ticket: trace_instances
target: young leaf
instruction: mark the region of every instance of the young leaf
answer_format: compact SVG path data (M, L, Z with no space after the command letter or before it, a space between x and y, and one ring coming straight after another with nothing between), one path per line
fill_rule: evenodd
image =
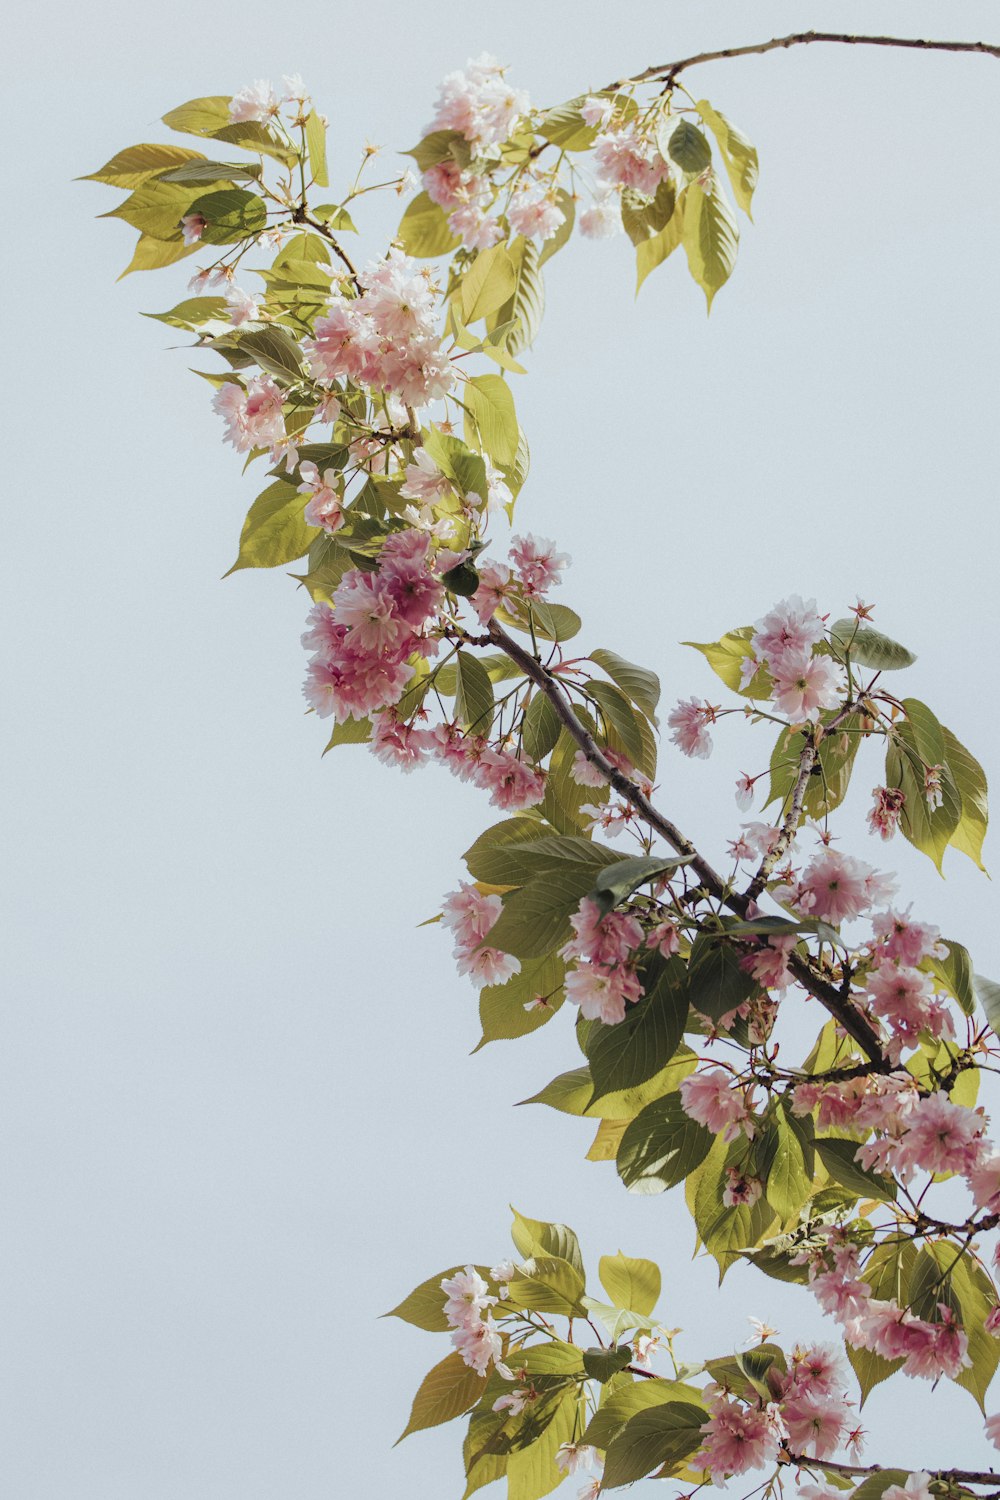
M682 1108L678 1093L653 1101L633 1120L626 1131L617 1158L618 1172L629 1191L645 1194L660 1193L684 1180L707 1155L713 1144L713 1136L701 1125L691 1119Z
M486 250L480 251L460 282L461 311L464 324L468 325L497 311L514 294L517 284L517 275L513 261L506 245L502 242Z
M717 290L729 279L734 268L738 250L739 232L735 217L715 173L704 186L700 180L690 183L684 193L683 232L682 241L687 255L690 274L704 290L709 312Z
M751 207L752 197L758 181L759 167L757 151L745 135L730 121L705 100L698 100L696 107L700 115L715 137L726 168L730 183L739 206L751 217Z
M648 1259L627 1257L620 1250L615 1256L602 1256L599 1263L599 1275L601 1283L613 1303L617 1306L628 1309L634 1309L646 1315L651 1315L660 1295L661 1287L661 1274L658 1266Z
M138 144L121 151L97 171L79 179L96 181L127 190L134 190L166 169L179 167L183 164L205 160L203 154L189 149L163 144Z
M414 1399L409 1419L397 1443L411 1433L447 1422L463 1414L478 1402L482 1392L482 1377L464 1362L459 1351L454 1351L448 1355L426 1375Z
M612 680L641 711L654 721L660 694L660 684L657 675L648 669L637 666L609 650L600 648L591 652L590 659L602 668Z
M668 1401L632 1417L612 1441L607 1450L602 1490L615 1488L639 1480L660 1467L668 1474L686 1458L700 1447L703 1439L701 1428L705 1420L705 1409L692 1403Z
M915 655L903 646L869 626L860 626L856 617L847 617L834 623L830 628L832 643L840 654L849 654L852 662L879 670L899 670L912 665L917 659Z
M672 1058L682 1038L688 1015L685 965L682 959L672 958L663 963L655 983L637 1003L628 1007L625 1017L619 1024L605 1025L597 1020L587 1035L586 1051L594 1084L593 1100L642 1084L660 1072Z
M517 455L519 433L513 397L509 387L502 377L497 375L478 375L467 380L463 394L467 414L487 456L496 463L511 463Z
M294 487L283 481L277 481L266 489L253 503L242 528L238 558L224 577L240 569L277 567L303 556L319 533L303 519L303 498Z
M446 1295L441 1288L441 1281L452 1277L464 1270L464 1266L458 1265L429 1278L418 1286L394 1308L382 1316L387 1317L396 1317L426 1331L433 1332L446 1332L450 1326L443 1312ZM485 1280L489 1280L489 1269L481 1266L474 1266L477 1273Z
M419 258L433 258L450 254L459 245L459 239L450 229L443 209L431 200L427 192L421 192L408 204L398 229L396 238L406 254Z
M620 904L639 887L658 877L671 874L678 868L688 863L693 856L685 855L650 855L634 857L609 863L602 869L595 882L589 897L600 910L602 917Z
M327 186L329 182L327 171L326 140L326 126L317 111L312 110L307 119L305 128L307 148L311 173L314 181L319 186Z

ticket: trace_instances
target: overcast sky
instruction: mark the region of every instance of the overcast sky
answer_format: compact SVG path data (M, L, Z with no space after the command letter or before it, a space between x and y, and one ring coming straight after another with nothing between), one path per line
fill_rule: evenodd
M418 1435L392 1450L420 1376L445 1353L445 1340L376 1317L431 1272L508 1252L508 1205L576 1226L590 1263L617 1247L665 1265L662 1313L692 1358L729 1351L747 1337L746 1315L771 1318L786 1339L832 1334L807 1296L738 1270L717 1294L711 1264L691 1261L692 1229L677 1198L630 1198L609 1167L585 1163L589 1126L516 1102L577 1060L568 1015L531 1038L478 1053L475 994L454 972L442 932L416 928L463 873L459 855L492 817L482 796L435 769L407 779L354 748L320 759L325 727L302 712L302 596L283 574L242 573L221 583L256 485L221 441L208 390L167 328L135 316L181 300L188 268L115 282L133 238L121 223L94 221L118 196L74 179L131 142L167 138L156 118L185 99L300 70L330 118L334 183L347 184L365 139L404 149L422 133L440 76L487 48L536 101L550 104L656 61L812 26L1000 40L994 3L730 3L407 3L94 4L18 6L8 19L8 434L4 599L6 815L2 1241L3 1312L0 1489L12 1500L316 1500L353 1495L459 1500L459 1429ZM876 623L920 654L904 690L927 701L996 776L998 209L995 144L1000 63L984 58L807 48L703 68L695 84L759 144L763 177L736 271L709 319L679 259L653 274L636 303L628 242L575 243L550 266L548 316L516 395L534 456L518 519L574 556L561 598L584 614L586 646L607 646L660 671L666 699L716 693L716 679L680 639L710 640L796 590L840 615L859 596L877 603ZM859 769L849 830L861 856L899 870L919 914L969 945L980 971L1000 975L996 888L954 853L941 880L908 846L871 844L862 824L876 759ZM989 1461L979 1416L966 1393L896 1379L866 1406L870 1460L932 1465ZM735 830L734 775L765 764L771 744L730 721L708 764L663 751L660 801L714 857Z

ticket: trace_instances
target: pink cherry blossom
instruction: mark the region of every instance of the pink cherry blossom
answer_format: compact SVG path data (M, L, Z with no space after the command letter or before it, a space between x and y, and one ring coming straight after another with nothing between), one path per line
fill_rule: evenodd
M571 561L568 554L557 552L555 543L545 538L539 538L529 533L523 537L517 536L512 538L509 555L513 564L515 573L526 595L531 598L542 597L552 586L561 582L560 573Z
M1000 1449L1000 1412L986 1418L984 1428L986 1436L994 1446Z
M616 193L610 192L597 197L588 208L583 211L579 218L579 228L582 235L586 238L594 240L610 238L623 232L620 199Z
M260 314L259 303L249 292L232 284L225 293L225 299L228 305L230 322L235 326L241 326L246 322L258 320Z
M849 1426L850 1417L842 1396L827 1394L799 1396L782 1403L782 1416L788 1432L788 1447L797 1455L820 1459L831 1457L842 1442Z
M320 527L331 535L343 526L344 518L339 487L342 481L339 471L328 467L321 477L315 464L307 460L300 463L299 470L303 482L299 487L299 493L311 496L304 509L304 519L311 525Z
M820 710L836 707L842 692L842 673L840 667L829 657L798 652L786 651L771 666L773 685L771 695L775 708L795 723L818 720Z
M796 933L772 935L758 948L740 959L740 967L749 974L763 987L784 992L794 981L794 977L787 966L789 956L794 951L798 940Z
M755 656L772 667L777 666L789 652L798 657L808 652L823 639L825 632L823 621L817 613L815 600L804 601L796 594L774 606L769 613L756 622L751 644Z
M880 786L873 789L873 804L867 816L868 826L873 834L877 834L884 840L890 840L896 832L906 799L902 790Z
M246 86L231 98L229 109L229 118L232 123L251 121L265 122L279 111L279 101L271 83L265 80L258 80Z
M875 914L872 918L872 928L886 956L910 967L916 967L928 958L944 959L949 951L940 941L940 931L936 926L916 922L911 919L908 908L904 914L889 910Z
M670 168L653 141L639 137L629 125L607 131L598 136L594 146L593 159L597 178L604 184L631 188L649 197L654 195L660 182L670 175Z
M590 898L586 897L581 900L578 910L569 918L575 935L559 952L567 960L580 959L608 966L627 960L631 952L643 944L643 928L636 918L619 911L612 911L602 916L599 908Z
M482 1376L487 1374L490 1364L500 1359L502 1351L502 1343L499 1331L490 1314L480 1321L457 1328L452 1335L452 1343L460 1353L464 1362Z
M720 1395L709 1400L710 1418L701 1428L704 1438L701 1449L690 1459L691 1467L708 1469L715 1483L720 1483L727 1477L761 1467L776 1457L782 1430L767 1413Z
M727 1142L739 1135L741 1124L749 1118L743 1094L731 1074L718 1067L694 1072L681 1081L679 1088L682 1106L686 1114L704 1126L714 1135L721 1135Z
M508 221L515 233L520 234L540 244L552 238L565 222L565 214L547 193L543 185L529 184L516 188L507 212Z
M677 928L668 920L662 920L646 934L646 946L659 952L664 958L668 958L678 953L680 940Z
M918 1099L911 1110L895 1161L896 1169L907 1181L917 1169L930 1173L951 1172L967 1175L977 1166L982 1156L985 1119L981 1111L953 1103L942 1090Z
M564 1443L559 1446L554 1457L555 1466L565 1474L573 1475L581 1468L590 1469L599 1464L597 1449L589 1445L574 1443Z
M669 738L689 757L707 758L712 753L713 743L706 727L715 720L715 712L709 703L702 703L695 698L680 701L667 717L667 724L674 731Z
M815 855L805 869L801 878L797 906L811 915L836 925L861 915L872 905L869 880L876 872L864 862L826 847Z
M581 1014L587 1019L599 1020L608 1025L618 1024L625 1018L626 1004L638 1001L642 995L641 983L631 969L622 965L605 968L592 964L584 964L568 972L565 977L565 993L568 1000L580 1007Z
M183 243L187 246L194 245L200 240L207 225L207 221L202 214L195 213L183 215L181 221ZM204 284L210 281L211 273L207 272L199 272L198 275Z
M470 60L463 71L455 71L446 76L440 86L434 114L424 133L455 130L478 148L501 144L508 139L517 121L529 108L528 96L522 91L511 88L504 80L502 66L487 53Z
M486 749L480 757L473 776L475 784L490 792L490 804L508 811L521 811L542 802L545 794L545 772L524 762L511 752Z
M457 1328L467 1327L480 1321L481 1314L498 1300L489 1293L489 1287L472 1265L466 1265L463 1271L457 1272L451 1277L443 1278L440 1284L447 1297L443 1311L450 1325Z
M428 730L400 721L391 709L371 715L374 734L371 743L371 750L382 763L410 772L428 760L434 748L434 741Z
M751 1206L760 1199L763 1189L763 1184L759 1178L745 1175L736 1168L728 1167L726 1171L726 1181L722 1194L723 1204L727 1207Z

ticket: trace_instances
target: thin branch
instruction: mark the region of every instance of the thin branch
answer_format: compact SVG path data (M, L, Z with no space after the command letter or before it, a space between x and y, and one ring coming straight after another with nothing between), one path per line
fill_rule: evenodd
M348 255L332 232L324 223L308 213L304 207L300 205L293 211L292 218L294 222L308 225L329 241L338 257L346 268L356 289L360 290L356 268Z
M601 772L609 783L676 852L688 856L689 866L697 875L706 892L745 919L750 903L746 896L732 890L678 827L655 808L639 787L612 764L577 717L557 676L506 632L494 618L487 627L487 640L500 647L545 694L559 719L580 748L588 762ZM878 1037L864 1016L845 1000L838 989L823 977L804 956L793 951L786 964L798 981L822 1004L872 1061L872 1072L891 1072L891 1064L884 1054Z
M666 90L672 87L678 76L690 67L704 63L787 49L793 46L818 43L901 48L914 50L961 53L978 53L1000 58L1000 45L980 42L940 41L879 35L858 35L808 31L792 34L760 43L699 53L672 63L651 66L640 73L608 85L607 91L616 90L630 83L662 81Z
M897 1468L908 1471L905 1465L896 1466L875 1463L871 1465L852 1465L825 1459L820 1461L795 1454L786 1449L785 1456L779 1456L778 1462L786 1466L791 1465L807 1470L831 1470L848 1477L859 1477L876 1475ZM1000 1485L1000 1472L988 1471L977 1471L949 1468L930 1470L930 1480L948 1480L958 1483L982 1485Z

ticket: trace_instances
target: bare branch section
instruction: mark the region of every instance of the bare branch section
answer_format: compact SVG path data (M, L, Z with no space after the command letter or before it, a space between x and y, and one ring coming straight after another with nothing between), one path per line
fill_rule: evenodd
M782 1465L792 1465L805 1470L831 1471L849 1478L860 1478L876 1475L895 1469L906 1472L906 1465L891 1466L883 1464L853 1465L825 1459L820 1463L813 1459L786 1451L778 1460ZM953 1483L982 1486L989 1485L995 1486L1000 1485L1000 1473L989 1470L938 1469L930 1471L930 1479L949 1481Z
M704 63L766 53L815 43L898 48L925 51L961 53L976 53L1000 58L1000 44L893 37L884 35L865 35L806 31L768 40L764 42L700 53L671 63L654 65L631 77L618 80L607 86L608 91L619 89L627 84L661 81L668 90L681 73L694 66Z
M724 904L738 916L746 918L750 904L749 897L733 890L674 823L656 809L639 787L610 762L576 715L556 675L504 630L495 619L488 625L488 638L509 656L548 698L557 716L588 760L636 811L648 826L661 835L677 853L686 855L708 895ZM893 1069L867 1019L801 954L791 953L786 964L802 986L817 999L858 1044L872 1063L869 1071L888 1072Z

